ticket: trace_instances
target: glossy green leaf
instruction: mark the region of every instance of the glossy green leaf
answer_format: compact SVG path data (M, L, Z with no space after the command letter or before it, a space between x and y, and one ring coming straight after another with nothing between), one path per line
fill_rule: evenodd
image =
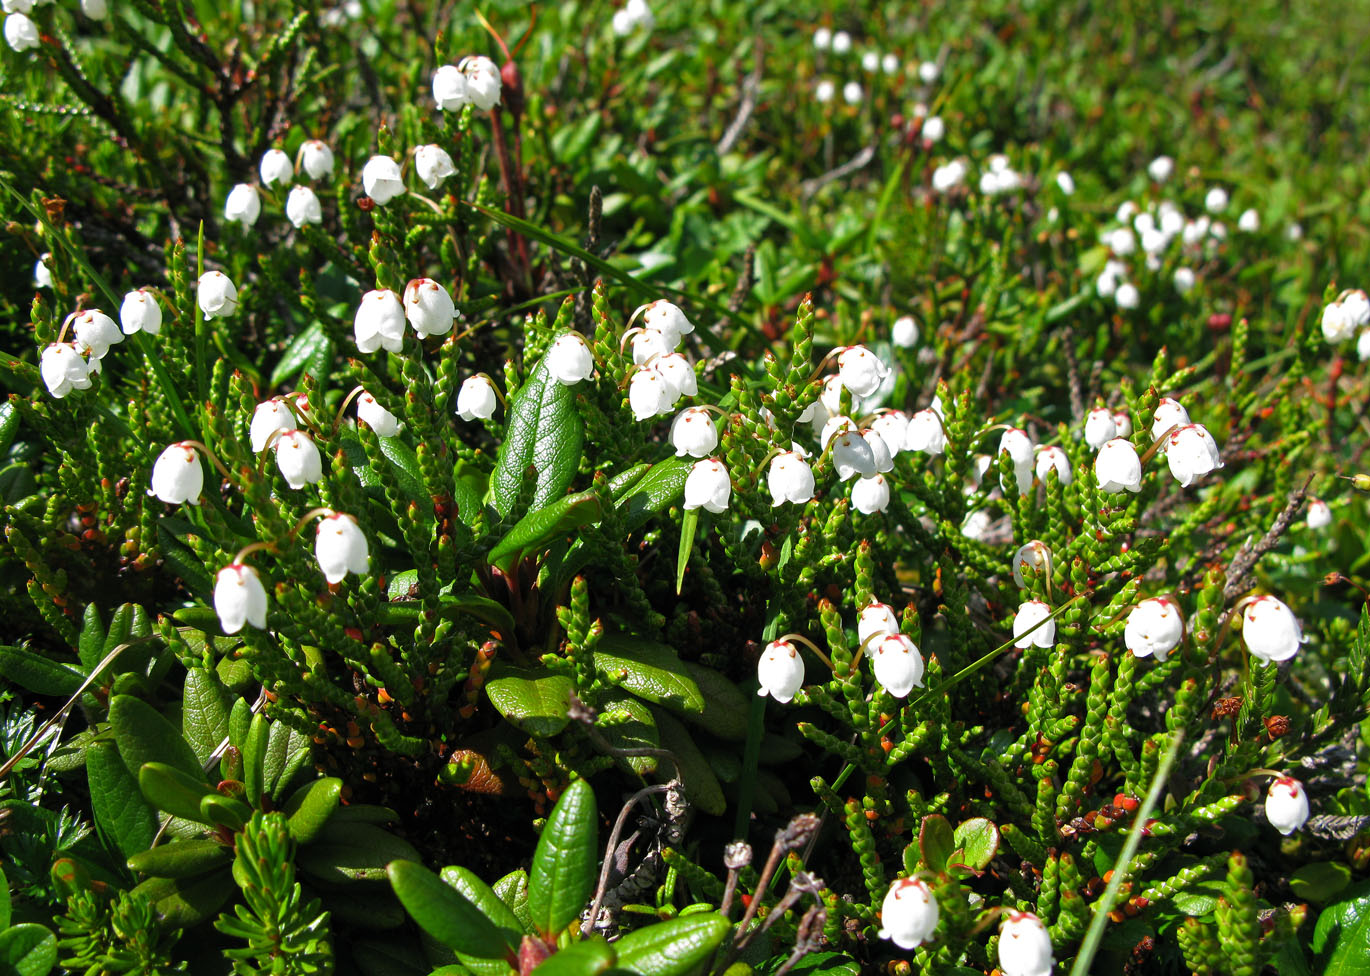
M265 791L265 764L271 725L263 714L257 713L252 718L242 752L244 771L244 779L245 795L253 807L260 807L260 801Z
M485 917L474 904L417 862L401 860L390 864L385 872L400 902L419 925L435 939L460 954L486 959L508 959L513 955L497 926Z
M530 508L537 511L563 495L577 472L581 457L584 435L583 422L577 410L572 389L563 385L548 372L544 356L510 401L505 439L500 446L495 467L491 475L487 499L502 519L513 514L528 467L533 469L534 488Z
M671 457L652 466L649 471L634 483L631 488L618 502L617 507L627 529L632 531L642 526L655 514L683 497L684 484L690 470L693 459L676 457Z
M494 883L492 889L518 920L523 931L531 933L535 930L528 908L528 879L526 871L517 868Z
M0 453L7 452L13 443L17 433L21 415L15 404L9 401L0 402Z
M642 463L633 466L612 477L609 481L608 486L609 495L616 504L625 498L651 468L650 464Z
M681 714L702 714L706 705L698 685L673 648L666 645L621 634L606 634L600 641L594 654L595 668L612 683L620 686L647 701L659 704Z
M422 502L432 501L423 486L423 480L416 453L405 443L397 437L379 438L379 444L381 452L391 466L401 490L412 499Z
M1297 897L1316 903L1326 902L1351 884L1352 876L1350 868L1344 863L1323 861L1304 865L1293 872L1289 879L1290 886Z
M984 818L973 818L963 822L955 828L953 846L963 852L958 862L976 871L984 870L997 852L1000 842L999 832L994 823Z
M104 651L105 631L101 615L97 604L93 602L86 606L82 616L82 626L77 645L78 656L85 669L89 670L97 665L103 656Z
M684 672L698 687L704 709L698 713L686 710L681 713L687 722L697 726L726 741L743 742L747 735L748 697L729 678L717 671L694 662L682 661Z
M214 916L237 889L228 866L206 874L191 878L149 878L133 890L147 898L168 929L190 928Z
M695 743L692 734L664 709L652 709L662 747L673 753L679 765L679 774L683 782L686 795L692 804L707 815L722 815L727 805L720 785L709 763Z
M156 834L158 823L156 812L143 796L138 781L123 762L114 743L105 741L91 743L86 755L86 770L95 822L110 841L125 858L148 848Z
M606 694L602 698L598 728L612 746L618 749L658 748L660 744L658 731L649 705L642 700L620 691ZM626 756L624 760L635 772L646 775L657 768L657 757L649 755Z
M298 777L304 774L313 779L312 771L306 770L310 763L312 753L311 744L305 734L281 722L270 722L263 768L263 790L278 802L284 798Z
M229 728L228 719L233 699L215 671L203 668L192 668L187 671L183 691L182 730L198 761L203 765L227 736Z
M679 917L636 930L614 943L618 958L617 968L641 976L685 976L710 959L732 929L731 923L716 912Z
M300 866L320 880L337 884L385 879L387 865L394 861L419 861L421 857L416 849L406 841L372 824L340 821L333 818L324 826L312 843L299 849L296 859Z
M301 787L292 795L283 808L290 837L301 845L311 842L323 828L338 808L343 786L342 780L330 777L316 780Z
M1322 966L1322 976L1362 976L1370 971L1370 881L1362 881L1348 890L1343 898L1323 908L1313 932L1311 946Z
M201 799L199 820L234 831L241 830L252 814L252 808L236 798L214 793Z
M68 698L78 690L86 676L74 667L54 661L45 656L19 646L0 646L0 675L17 685L35 694L60 698Z
M939 814L933 814L923 818L918 840L923 863L928 870L939 873L945 870L947 864L955 848L954 834L949 822L945 817Z
M598 521L603 515L602 505L597 494L591 490L558 499L525 515L490 552L486 559L490 564L507 568L507 564L524 552L540 550L553 540L561 538L581 527Z
M807 953L789 972L795 976L861 976L861 966L849 956L830 951ZM773 974L784 961L784 957L777 955L768 960L766 965L755 971L759 974ZM969 976L984 976L980 971L965 970L956 968L948 968L944 976L960 976L965 973Z
M111 700L109 719L122 758L130 770L140 770L144 764L151 762L165 763L193 777L202 777L201 767L192 750L176 727L149 705L140 699L129 695L116 695Z
M509 952L516 954L525 931L520 922L492 889L470 870L459 867L447 867L438 872L441 880L467 899L486 919L496 926ZM504 958L495 959L475 957L464 953L458 953L459 960L474 973L480 976L508 976L508 964Z
M181 818L202 823L210 822L202 812L202 803L205 798L216 794L202 776L191 776L174 767L158 762L151 762L143 765L139 771L137 781L143 797L157 809Z
M575 780L562 794L550 814L537 843L529 876L529 908L535 927L545 938L552 939L582 911L593 889L599 860L597 846L597 810L593 790L585 780Z
M1207 915L1216 909L1219 897L1225 893L1225 884L1220 880L1213 879L1198 882L1184 891L1178 892L1171 898L1172 904L1185 915L1199 917Z
M485 685L486 693L491 703L502 716L521 731L536 737L547 738L560 733L570 721L567 714L569 697L573 690L573 683L568 676L550 673L544 670L533 671L498 665L494 674Z
M278 387L292 379L303 370L310 360L318 357L323 350L331 353L332 344L321 323L316 321L295 336L283 352L269 379L269 386L273 388Z
M41 924L23 923L9 928L0 933L0 972L17 976L44 976L56 965L58 953L57 937Z
M128 868L138 873L156 877L179 878L190 878L229 864L233 852L216 839L175 840L128 857Z
M700 508L694 508L685 510L682 520L682 524L678 547L675 582L676 595L680 595L683 584L683 578L687 569L700 517Z
M571 944L556 952L532 971L539 976L597 976L608 971L616 962L617 956L612 946L600 938L592 938Z
M241 751L245 746L252 719L251 705L244 699L238 698L232 704L229 717L229 735L231 744Z

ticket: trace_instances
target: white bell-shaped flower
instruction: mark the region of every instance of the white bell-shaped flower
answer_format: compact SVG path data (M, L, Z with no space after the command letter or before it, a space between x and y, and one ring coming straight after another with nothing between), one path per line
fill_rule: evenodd
M440 66L434 73L432 80L432 92L438 108L444 111L458 111L470 102L466 77L457 66L449 64Z
M832 417L831 413L820 399L811 403L803 410L798 418L798 422L809 424L815 439L819 441L820 447L824 442L823 433Z
M403 297L405 316L420 339L435 335L444 335L451 331L457 314L453 300L444 286L430 278L420 278L409 281L406 286Z
M232 188L226 199L224 210L224 219L242 224L244 228L253 226L260 217L261 209L261 202L258 190L251 184L239 183Z
M867 398L873 395L879 387L889 371L888 366L874 353L863 345L847 346L837 357L839 376L843 385L850 391L854 397Z
M1130 437L1133 431L1133 427L1130 415L1126 410L1114 411L1113 417L1117 433L1116 437L1126 438Z
M670 431L670 439L677 457L690 456L697 458L707 458L718 445L719 439L717 430L708 410L701 407L690 407L681 411L673 420Z
M1282 834L1286 836L1301 828L1310 817L1310 806L1306 790L1298 780L1288 776L1279 776L1270 785L1265 803L1266 820Z
M151 477L151 494L167 504L179 504L185 501L197 506L203 489L203 472L196 449L187 442L177 442L167 447L155 461Z
M431 189L435 189L447 178L455 174L456 170L452 158L448 152L436 144L428 144L417 147L414 158L415 168L421 180Z
M74 334L74 343L78 351L89 351L93 359L103 359L112 345L123 341L124 334L114 320L98 309L88 309L74 315L70 321Z
M266 629L267 595L256 569L248 565L233 563L223 568L217 573L213 595L214 605L222 630L227 634L236 634L248 623L259 629Z
M548 350L545 357L546 366L550 374L563 385L572 386L589 377L593 373L594 361L593 356L584 339L577 333L566 333L557 337Z
M946 445L946 436L940 412L930 408L916 412L910 419L906 430L904 446L906 450L922 452L934 455L943 453Z
M160 332L163 317L161 308L154 294L148 288L141 288L125 293L120 310L120 325L124 334L129 335L140 332L156 335Z
M629 382L629 405L637 422L649 420L672 409L676 399L669 385L658 372L647 366L634 372Z
M846 429L833 434L831 442L831 454L832 462L840 480L845 481L857 476L868 478L877 474L876 460L869 442L856 430Z
M295 415L286 402L278 397L257 404L250 422L249 435L252 452L257 453L265 449L272 435L278 431L284 432L294 430L298 427Z
M892 634L876 640L868 650L876 679L895 698L905 698L914 687L923 687L924 661L919 649L910 638L902 634Z
M1179 267L1173 272L1172 283L1177 293L1183 295L1188 294L1194 287L1197 281L1196 273L1190 267Z
M1252 208L1248 208L1242 212L1238 220L1237 227L1240 232L1247 233L1256 233L1260 228L1260 219L1259 212Z
M499 69L491 59L483 56L467 56L459 65L466 77L467 93L472 105L480 111L489 111L500 102L502 81Z
M108 15L108 7L107 0L81 0L80 5L83 15L92 20L104 20Z
M3 29L6 42L17 54L39 46L41 42L41 35L36 25L25 13L16 11L8 15L5 19Z
M685 357L678 353L671 353L654 359L648 367L660 376L670 394L670 400L672 404L681 396L695 396L698 392L696 375L693 368Z
M1064 450L1057 446L1039 446L1036 451L1035 474L1045 484L1050 472L1055 471L1057 478L1062 485L1070 485L1073 480L1073 473L1069 459Z
M1251 655L1266 665L1287 660L1294 656L1305 639L1299 621L1288 606L1276 597L1269 595L1255 597L1243 611L1242 632L1243 639Z
M857 629L860 644L865 645L869 639L875 635L891 635L900 633L899 620L892 607L879 602L872 602L859 611Z
M377 289L368 292L363 296L354 320L354 335L359 351L363 353L371 353L381 348L397 353L402 350L405 327L405 310L397 294L388 289Z
M1344 314L1354 327L1361 328L1370 325L1370 298L1363 289L1347 290L1341 297L1340 301Z
M1201 424L1186 424L1167 437L1166 456L1171 473L1183 487L1188 487L1194 479L1224 466L1215 439Z
M75 347L72 342L52 343L43 349L40 359L40 374L50 394L55 398L62 399L73 389L82 390L91 387L90 366L87 360Z
M673 352L675 345L669 337L655 329L643 329L632 334L630 340L634 365L645 365L655 357L665 356Z
M865 515L872 515L885 511L891 500L890 487L884 475L879 473L858 479L852 487L851 496L852 506L859 512Z
M1025 569L1038 573L1044 573L1050 564L1050 552L1046 544L1038 540L1031 540L1019 548L1012 559L1011 568L1015 584L1021 588L1025 588L1027 584L1024 574Z
M1119 435L1114 420L1112 411L1105 407L1098 407L1091 410L1087 415L1084 428L1084 437L1087 444L1093 449L1097 451L1108 441Z
M1178 607L1169 597L1159 597L1142 600L1129 613L1124 633L1125 646L1136 657L1155 656L1157 661L1165 662L1169 653L1180 644L1184 633L1184 622Z
M33 273L33 282L35 287L49 289L53 287L52 275L48 262L52 257L51 252L44 252L39 257L34 266Z
M786 502L802 505L808 502L813 496L815 489L815 479L809 464L797 452L789 451L778 454L771 460L767 475L767 485L772 497L772 506L778 506Z
M289 156L282 150L274 148L264 153L259 165L259 170L263 186L270 187L278 183L283 186L292 184L294 176L294 166Z
M843 415L841 401L844 387L839 375L828 376L824 383L823 390L820 396L820 401L830 417ZM851 413L859 415L862 409L862 398L851 395Z
M885 473L893 469L893 452L878 432L872 429L866 429L861 431L862 436L870 447L874 461L876 473Z
M1213 187L1207 191L1204 202L1205 208L1209 213L1217 214L1227 209L1229 199L1226 190L1221 187Z
M330 147L320 140L307 140L301 148L301 165L307 175L312 179L319 180L328 178L332 175L335 163L334 155Z
M313 189L306 186L296 186L291 189L286 199L285 210L287 218L294 227L301 228L306 224L320 224L323 218L321 202Z
M1034 599L1021 603L1013 622L1013 631L1015 647L1024 648L1035 645L1042 648L1049 648L1054 645L1056 636L1056 623L1054 619L1050 619L1052 611L1047 603Z
M640 308L643 325L646 329L660 332L669 342L672 349L676 348L682 336L692 333L695 328L693 324L678 306L666 300L656 300Z
M931 940L940 918L938 904L926 882L920 879L900 878L893 882L882 903L879 938L892 940L900 949L913 950Z
M1032 441L1024 430L1016 428L1008 428L1001 436L997 453L1008 452L1011 460L1020 494L1027 494L1032 487L1034 468L1034 451Z
M1334 344L1349 340L1355 333L1355 327L1346 314L1340 302L1334 301L1324 307L1320 321L1322 333L1327 342Z
M1124 282L1119 284L1114 295L1114 299L1119 308L1127 310L1136 309L1140 303L1140 291L1132 282Z
M357 398L357 417L364 422L380 437L391 437L398 433L399 427L399 422L396 416L380 404L370 393L362 392Z
M727 469L722 463L715 459L707 459L696 462L692 467L684 485L684 509L690 510L702 507L709 512L717 514L725 511L729 504L732 488Z
M1185 407L1173 398L1165 397L1160 400L1153 416L1153 423L1151 429L1151 437L1153 442L1173 426L1183 426L1191 423L1190 418ZM1164 444L1161 449L1166 449Z
M296 489L321 481L323 476L321 455L312 438L305 431L294 430L285 432L274 442L278 467L290 487Z
M1330 507L1324 500L1316 498L1309 499L1306 515L1306 525L1311 530L1321 530L1330 525L1333 519Z
M362 576L369 572L369 549L367 540L354 517L343 513L333 512L319 520L316 529L316 559L328 583L333 584L339 583L349 571Z
M757 674L759 683L758 696L769 695L781 704L790 702L802 686L805 676L803 659L790 641L776 640L766 645L758 661Z
M1163 183L1169 180L1174 170L1174 160L1169 156L1164 155L1154 158L1148 165L1148 174L1152 180L1158 183Z
M881 411L871 423L871 430L878 434L883 440L891 455L896 455L905 448L910 417L901 411L891 409Z
M998 962L1004 976L1049 976L1054 966L1054 958L1051 940L1046 927L1036 915L1027 912L1009 911L1001 928L998 947Z
M1140 491L1142 474L1140 458L1131 442L1123 438L1115 438L1104 444L1096 457L1094 468L1101 492L1116 493L1125 490L1136 493Z
M389 156L373 155L363 167L362 176L364 192L378 205L384 206L396 197L406 192L399 164Z
M197 303L206 320L231 316L236 311L238 304L238 292L232 280L221 271L213 270L202 274L197 281Z
M916 319L911 316L902 316L893 323L891 330L891 341L897 348L911 348L918 343L920 332Z
M494 416L497 405L497 396L493 383L486 375L475 375L465 379L458 392L456 407L457 414L463 421L487 420Z

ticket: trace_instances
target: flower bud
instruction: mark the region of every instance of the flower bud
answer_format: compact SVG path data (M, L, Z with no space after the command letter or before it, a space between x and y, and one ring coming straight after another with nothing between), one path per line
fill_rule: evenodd
M446 150L435 144L421 145L415 151L415 168L421 180L431 189L436 189L446 178L455 174L456 170L452 159Z
M41 36L34 22L22 12L9 13L5 20L3 29L6 41L15 52L21 53L32 48L38 47L41 42Z
M332 175L334 167L334 156L329 146L320 140L309 140L304 143L301 150L301 164L306 174L312 179L318 180L327 178Z
M867 398L873 395L889 372L888 366L877 356L863 345L845 347L838 357L839 376L843 385L850 391L854 397Z
M398 433L399 427L399 422L395 415L382 406L370 393L362 392L359 396L357 402L357 413L358 419L364 422L380 437L391 437Z
M697 458L704 458L709 456L717 446L719 439L717 430L707 410L700 407L690 407L681 411L673 420L670 431L670 439L677 458L688 455Z
M1171 434L1167 440L1166 457L1172 474L1183 487L1188 487L1194 479L1224 466L1215 440L1202 425L1186 424Z
M209 271L199 277L197 284L197 303L206 320L231 316L235 312L238 304L238 292L233 282L224 274L218 271Z
M876 640L868 652L877 681L895 698L906 698L913 687L923 687L924 662L918 647L904 634L893 634Z
M260 196L256 188L251 184L239 183L232 188L226 200L223 214L226 220L242 224L244 228L253 226L260 216L261 208Z
M998 949L998 962L1004 976L1049 976L1055 963L1050 936L1046 928L1037 916L1028 912L1008 911L1006 920L1001 928Z
M872 602L858 612L858 636L860 644L865 644L874 635L891 635L900 633L900 624L897 616L890 606L877 602Z
M223 568L217 573L213 596L215 610L225 634L237 634L247 622L259 629L266 629L267 595L256 569L240 563L233 563Z
M127 292L123 299L120 311L120 322L123 333L129 335L140 332L145 332L150 335L158 335L162 324L162 310L154 294L145 287Z
M1166 596L1141 601L1129 614L1124 633L1125 646L1136 657L1155 656L1157 661L1164 662L1172 650L1177 647L1183 638L1184 624L1178 606Z
M1269 787L1265 804L1265 811L1267 819L1281 834L1286 836L1301 828L1310 816L1310 807L1306 791L1298 780L1288 776L1281 776L1274 780Z
M1036 452L1035 474L1045 485L1049 472L1054 470L1060 483L1067 486L1073 482L1073 473L1068 457L1062 448L1055 446L1037 446Z
M1306 525L1311 530L1321 530L1330 525L1333 519L1330 507L1325 501L1317 498L1309 499L1306 517Z
M790 451L780 453L771 460L767 476L767 485L772 497L773 508L787 502L802 505L812 499L815 489L815 480L812 470L804 459L797 452Z
M1054 645L1056 634L1056 623L1054 619L1050 619L1052 611L1049 605L1042 601L1033 599L1023 602L1016 613L1013 623L1013 633L1016 647L1025 649L1033 645L1043 648L1049 648Z
M476 375L467 378L459 389L456 406L457 415L464 421L487 420L494 416L497 405L497 398L495 389L489 378L483 375Z
M156 459L152 472L150 494L169 504L179 504L183 502L198 505L203 486L203 471L195 448L187 442L177 442L167 447Z
M1282 662L1293 657L1305 639L1298 620L1287 605L1274 596L1263 595L1255 598L1246 606L1243 615L1242 636L1250 654L1267 666L1273 662Z
M391 352L400 352L402 348L405 322L405 312L399 298L392 290L378 289L367 292L362 299L354 320L354 336L360 352L371 353L382 347Z
M285 206L285 213L291 224L298 229L309 223L318 224L322 222L322 210L321 203L314 190L306 186L292 187L288 195Z
M802 686L805 676L803 660L792 643L788 641L777 640L770 643L764 649L758 662L757 674L759 683L758 696L769 695L782 704L790 702Z
M362 176L364 191L377 205L383 206L406 191L398 162L388 156L373 155L363 167Z
M455 65L448 64L439 67L434 73L432 80L432 92L438 108L444 111L458 111L470 102L466 77Z
M1112 412L1105 407L1098 407L1088 412L1084 428L1084 437L1087 444L1093 449L1097 451L1109 440L1119 436Z
M711 513L720 514L728 508L732 489L727 469L722 463L714 459L707 459L696 462L692 467L684 485L684 509L690 510L702 507Z
M938 904L926 882L910 878L900 878L893 882L882 903L880 938L892 940L900 949L913 950L931 940L939 921Z
M297 429L297 425L295 415L286 402L278 397L257 404L250 423L249 434L252 453L258 453L265 449L272 435L278 431L286 432Z
M584 339L577 333L566 333L561 335L554 341L546 354L545 361L549 373L563 385L572 386L589 377L593 371L594 361L590 350Z
M91 387L90 366L72 342L52 343L43 349L40 360L40 375L53 398L63 399L72 389L81 390Z
M1027 583L1023 574L1024 569L1029 569L1037 573L1045 572L1050 562L1050 551L1043 541L1031 540L1019 548L1014 555L1011 566L1014 580L1017 586L1025 588Z
M92 359L97 360L104 358L112 345L122 342L124 337L123 333L113 320L99 309L88 309L79 313L75 313L71 321L75 339L74 344L78 351L89 351Z
M1116 493L1125 490L1135 493L1140 491L1142 474L1140 458L1130 441L1123 438L1115 438L1104 444L1097 455L1094 468L1100 490L1109 493Z
M274 148L268 150L263 156L260 162L259 170L263 186L270 187L278 183L284 186L292 183L294 176L294 166L289 156L282 150Z
M316 558L328 584L340 583L349 571L362 576L369 571L369 549L367 541L355 518L350 515L334 512L320 519L316 528Z
M443 335L451 331L457 315L453 300L445 287L429 277L408 281L403 298L405 316L420 339L435 335Z
M883 474L878 473L872 476L860 478L852 487L851 496L852 506L859 512L865 515L873 515L887 510L891 497L889 485Z
M906 450L923 452L933 455L944 453L946 443L946 437L940 413L932 408L928 408L915 413L910 419L906 432L904 446Z
M903 316L895 320L892 327L892 342L896 347L905 348L911 348L917 344L919 337L919 328L916 320L911 316Z
M290 487L296 489L321 481L323 476L321 455L312 438L302 430L285 431L275 442L276 456L279 469Z

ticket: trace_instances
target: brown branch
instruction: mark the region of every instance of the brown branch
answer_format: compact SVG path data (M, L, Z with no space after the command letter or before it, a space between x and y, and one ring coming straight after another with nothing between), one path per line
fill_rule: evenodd
M1227 567L1225 574L1227 580L1223 592L1224 602L1231 602L1255 585L1250 579L1259 558L1276 546L1303 504L1313 478L1311 474L1302 486L1290 493L1285 506L1267 532L1254 546L1245 543Z

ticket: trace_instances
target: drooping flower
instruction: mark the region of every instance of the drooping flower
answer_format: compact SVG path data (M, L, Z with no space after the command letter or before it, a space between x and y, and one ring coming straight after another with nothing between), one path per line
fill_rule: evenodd
M866 441L871 450L876 473L885 473L893 469L893 452L879 433L872 429L861 430L861 435Z
M445 111L458 111L470 102L466 77L456 65L447 64L437 68L432 79L432 93L439 109Z
M329 146L320 140L307 140L301 148L301 164L306 174L312 179L324 179L331 176L334 168L334 156Z
M1183 638L1184 624L1178 607L1169 597L1157 597L1142 601L1129 612L1124 634L1126 648L1136 657L1155 656L1157 661L1165 661L1172 650L1177 647Z
M328 583L335 584L340 582L348 572L363 575L369 572L369 549L367 541L355 518L348 514L333 512L320 519L316 527L316 559Z
M765 647L758 662L757 674L759 683L758 696L769 695L782 704L790 702L802 686L805 674L803 660L794 646L790 641L775 640Z
M1004 976L1049 976L1054 966L1054 958L1051 940L1046 927L1036 915L1026 912L1010 911L1001 929L998 947L998 962Z
M187 502L197 506L203 489L203 472L196 449L189 442L177 442L167 447L155 461L151 477L151 494L170 505Z
M1299 781L1289 776L1279 776L1270 785L1265 803L1265 811L1267 819L1281 834L1286 836L1301 828L1310 816L1310 806L1306 791Z
M656 300L640 308L644 328L659 332L669 341L671 349L676 348L681 337L694 331L694 325L677 305L665 300Z
M427 144L418 147L415 151L415 168L421 180L431 189L435 189L447 178L457 173L453 161L449 153L436 144Z
M865 645L873 635L890 635L900 633L899 620L892 607L879 602L872 602L858 612L858 636L860 644Z
M456 412L463 421L487 420L494 416L497 405L497 398L495 389L491 381L487 376L482 374L469 377L464 381L458 392Z
M1308 528L1315 531L1323 529L1330 525L1333 519L1330 507L1324 500L1316 498L1309 499L1306 517L1306 524Z
M675 399L669 386L659 373L650 367L644 367L634 372L629 382L629 405L637 422L649 420L672 409Z
M103 359L112 345L123 342L124 336L123 332L110 317L98 309L88 309L72 315L71 323L75 338L75 345L78 351L89 351L92 359L96 360Z
M238 303L238 294L235 284L221 271L211 270L200 276L197 283L197 303L206 320L231 316L236 310Z
M321 455L312 438L305 431L293 430L283 433L275 442L276 457L279 469L290 487L296 489L321 481L323 476Z
M287 218L294 227L300 228L309 223L317 224L322 222L322 209L320 200L312 189L306 186L296 186L290 190L285 205L285 211Z
M1140 458L1131 442L1123 438L1114 438L1103 445L1096 458L1094 468L1100 490L1109 493L1116 493L1125 490L1135 493L1140 491L1142 474Z
M868 655L871 659L876 679L893 697L906 698L913 687L923 687L924 661L919 649L910 638L902 634L892 634L876 640L868 651Z
M467 96L474 107L481 111L489 111L500 102L502 81L499 69L492 60L484 56L477 55L465 57L458 66L465 76Z
M407 282L403 297L405 316L420 339L435 335L444 335L451 331L457 315L453 300L444 286L430 278L418 278Z
M1034 453L1032 441L1024 430L1016 428L1008 428L1001 436L997 454L1008 452L1015 472L1015 478L1020 494L1027 494L1032 488L1034 469Z
M546 366L550 374L559 382L567 386L572 386L589 377L593 373L594 360L590 350L584 339L577 333L564 333L554 340L545 357Z
M685 357L678 353L669 353L652 361L648 368L656 372L665 383L671 405L681 396L694 396L698 394L697 379L693 368Z
M709 456L717 446L719 439L717 430L707 410L701 407L690 407L681 411L673 420L670 431L670 439L677 458L688 455L697 458L704 458Z
M728 508L732 489L727 468L716 459L707 459L696 462L692 467L684 485L684 508L688 510L700 508L715 514L721 513Z
M876 355L863 345L847 346L837 357L839 376L843 385L851 392L854 397L868 398L876 392L889 371L889 367Z
M1165 397L1160 400L1153 416L1153 423L1151 429L1151 437L1154 442L1163 434L1173 426L1181 426L1191 423L1186 408L1173 398Z
M283 151L277 148L271 148L263 156L259 165L259 170L263 186L270 187L279 182L283 186L288 185L293 182L294 175L294 166L289 156Z
M1073 480L1073 473L1069 459L1064 450L1057 446L1038 446L1036 450L1035 474L1045 485L1049 473L1054 471L1061 485L1070 485Z
M1084 430L1084 437L1087 444L1093 449L1097 451L1109 440L1119 435L1114 420L1112 412L1106 407L1098 407L1091 410L1087 415Z
M887 409L880 412L871 423L871 430L880 436L891 455L896 455L906 447L909 417L900 410Z
M851 498L852 506L859 512L865 515L872 515L887 510L891 497L889 485L883 474L878 473L872 476L860 478L852 487Z
M6 42L17 54L39 46L41 42L41 36L36 25L25 13L19 12L9 13L5 20L3 28Z
M244 228L253 226L259 218L261 211L261 202L258 190L251 184L239 183L232 188L226 199L224 210L225 220L242 224Z
M946 436L941 417L938 412L931 408L927 408L912 415L907 426L904 445L906 450L922 452L934 455L943 453L946 445Z
M1265 665L1290 659L1294 656L1305 639L1299 621L1288 606L1276 597L1269 595L1263 595L1255 598L1246 606L1243 615L1242 637L1251 655Z
M379 206L384 206L405 191L401 170L397 162L389 156L373 155L364 166L362 172L363 187L366 194Z
M1174 161L1170 156L1163 155L1155 158L1148 164L1148 174L1152 180L1158 183L1163 183L1169 180L1174 170Z
M770 461L767 477L767 485L772 497L772 506L778 506L786 502L802 505L809 501L813 496L815 488L815 480L812 470L802 456L793 451L781 452Z
M896 319L892 326L891 340L894 345L901 348L911 348L917 344L920 332L916 319L907 315Z
M1036 599L1023 602L1016 613L1013 623L1013 632L1016 648L1026 648L1033 645L1043 648L1050 648L1055 644L1056 624L1054 619L1050 619L1052 611L1047 603Z
M389 289L376 289L366 293L362 299L354 319L354 335L359 351L363 353L371 353L382 347L391 352L402 351L405 322L405 312L398 295Z
M63 399L72 389L81 390L91 387L90 366L72 342L52 343L43 349L40 359L40 375L53 398Z
M1166 456L1171 473L1183 487L1188 487L1194 479L1224 466L1215 440L1201 424L1186 424L1173 432L1167 439Z
M148 288L140 288L125 293L120 310L120 323L123 333L127 335L143 332L156 336L160 331L162 323L162 310L154 294Z
M877 474L875 458L870 445L860 433L852 429L842 429L832 435L831 446L831 456L834 467L841 482L857 476L865 478Z
M367 424L380 437L392 437L399 431L399 422L396 416L380 404L370 393L363 391L359 396L357 402L357 414L359 419Z
M1025 569L1038 573L1044 572L1050 564L1050 552L1046 544L1038 540L1031 540L1017 550L1012 560L1011 567L1014 580L1017 586L1025 588L1027 583L1023 573Z
M296 429L298 425L294 414L289 405L281 398L273 398L257 404L250 422L249 431L250 444L253 454L258 453L265 449L272 435L278 431L284 432Z
M213 595L214 605L222 630L227 634L237 634L247 622L259 629L266 629L267 595L256 569L240 563L233 563L223 568L217 573Z
M882 903L880 938L892 940L900 949L913 950L931 940L940 918L938 904L926 882L918 879L900 878L893 882Z

